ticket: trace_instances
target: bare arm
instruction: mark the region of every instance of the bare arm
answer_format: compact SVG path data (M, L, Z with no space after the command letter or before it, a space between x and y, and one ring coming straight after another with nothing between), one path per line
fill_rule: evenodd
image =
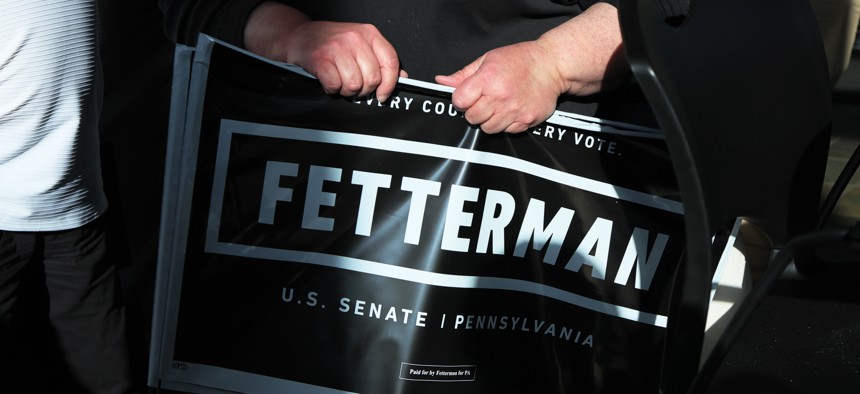
M627 78L628 68L622 53L621 34L615 6L604 3L597 3L578 16L544 34L538 39L492 50L454 74L447 76L437 76L436 82L455 87L453 101L455 106L464 111L468 122L480 125L485 132L520 132L547 119L554 111L558 97L563 94L585 96L615 87Z

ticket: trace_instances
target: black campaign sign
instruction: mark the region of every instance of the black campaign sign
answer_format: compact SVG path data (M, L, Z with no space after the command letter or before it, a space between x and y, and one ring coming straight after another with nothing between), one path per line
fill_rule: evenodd
M274 389L362 392L613 392L619 388L655 392L670 282L683 249L682 216L663 142L655 133L560 113L547 123L519 135L487 135L469 125L451 105L448 93L404 82L387 103L326 96L314 79L216 44L209 64L193 173L193 182L181 261L181 290L172 327L171 379L239 391ZM227 386L199 377L216 372L242 377Z

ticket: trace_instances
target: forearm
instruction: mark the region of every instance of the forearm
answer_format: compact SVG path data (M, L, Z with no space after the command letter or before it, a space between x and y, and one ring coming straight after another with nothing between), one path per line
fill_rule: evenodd
M551 59L558 76L563 82L563 93L575 95L588 95L612 88L627 80L629 68L623 54L622 39L616 8L609 4L601 2L590 7L580 15L541 36L536 42L553 54Z
M292 62L296 61L288 55L292 46L291 41L297 38L294 30L311 21L305 14L289 6L273 1L264 1L251 12L243 31L243 45L248 50L271 59L287 62Z

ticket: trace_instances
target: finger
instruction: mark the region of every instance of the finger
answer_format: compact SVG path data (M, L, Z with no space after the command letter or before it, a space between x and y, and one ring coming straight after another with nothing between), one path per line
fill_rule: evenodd
M360 73L362 83L358 90L357 95L361 97L366 96L375 90L382 80L381 67L369 46L356 51L354 56Z
M449 86L455 87L455 91L452 95L452 102L456 108L462 111L470 109L482 96L482 84L473 77L479 70L484 58L484 55L462 69L447 77L442 77L441 81L448 82Z
M313 70L309 70L320 82L326 94L337 94L341 89L342 84L341 81L340 74L336 66L332 63L328 63L328 62L317 66L317 68Z
M475 78L469 78L456 87L452 95L452 102L456 108L462 111L467 111L478 104L478 103L484 96L484 84L479 80ZM488 106L485 102L484 106Z
M455 73L450 75L436 75L434 78L436 83L447 86L454 87L458 86L463 79L460 73L461 71Z
M497 113L481 124L481 129L488 134L493 134L504 131L511 131L515 130L520 131L525 130L522 124L517 122L512 122L512 120L503 113Z
M509 133L518 133L526 131L531 126L525 123L519 122L514 122L502 130L503 131Z
M373 50L376 55L378 64L380 68L381 80L376 90L376 96L378 101L383 102L387 100L395 88L399 76L406 76L406 73L400 69L399 59L395 49L387 40L382 39L372 42Z
M464 112L464 116L467 121L471 124L476 125L482 125L488 121L494 116L493 106L484 105L480 104L475 105L466 111Z
M465 80L471 76L479 69L483 61L484 57L482 56L468 65L452 74L448 75L439 75L435 77L436 82L447 86L456 87L460 85Z
M338 57L335 62L340 79L341 84L339 94L345 97L351 97L361 92L363 85L362 71L354 56L350 54L351 55L342 56Z

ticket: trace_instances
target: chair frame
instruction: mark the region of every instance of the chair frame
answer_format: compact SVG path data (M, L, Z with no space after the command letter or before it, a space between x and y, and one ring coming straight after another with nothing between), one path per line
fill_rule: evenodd
M627 59L665 135L684 206L687 250L677 272L670 306L661 380L661 393L687 393L698 373L708 305L709 282L715 260L711 239L725 232L726 225L741 217L761 227L777 248L792 236L813 228L822 184L832 117L830 85L823 45L811 7L805 0L762 0L692 1L689 15L680 26L670 26L653 0L620 0L618 10Z

